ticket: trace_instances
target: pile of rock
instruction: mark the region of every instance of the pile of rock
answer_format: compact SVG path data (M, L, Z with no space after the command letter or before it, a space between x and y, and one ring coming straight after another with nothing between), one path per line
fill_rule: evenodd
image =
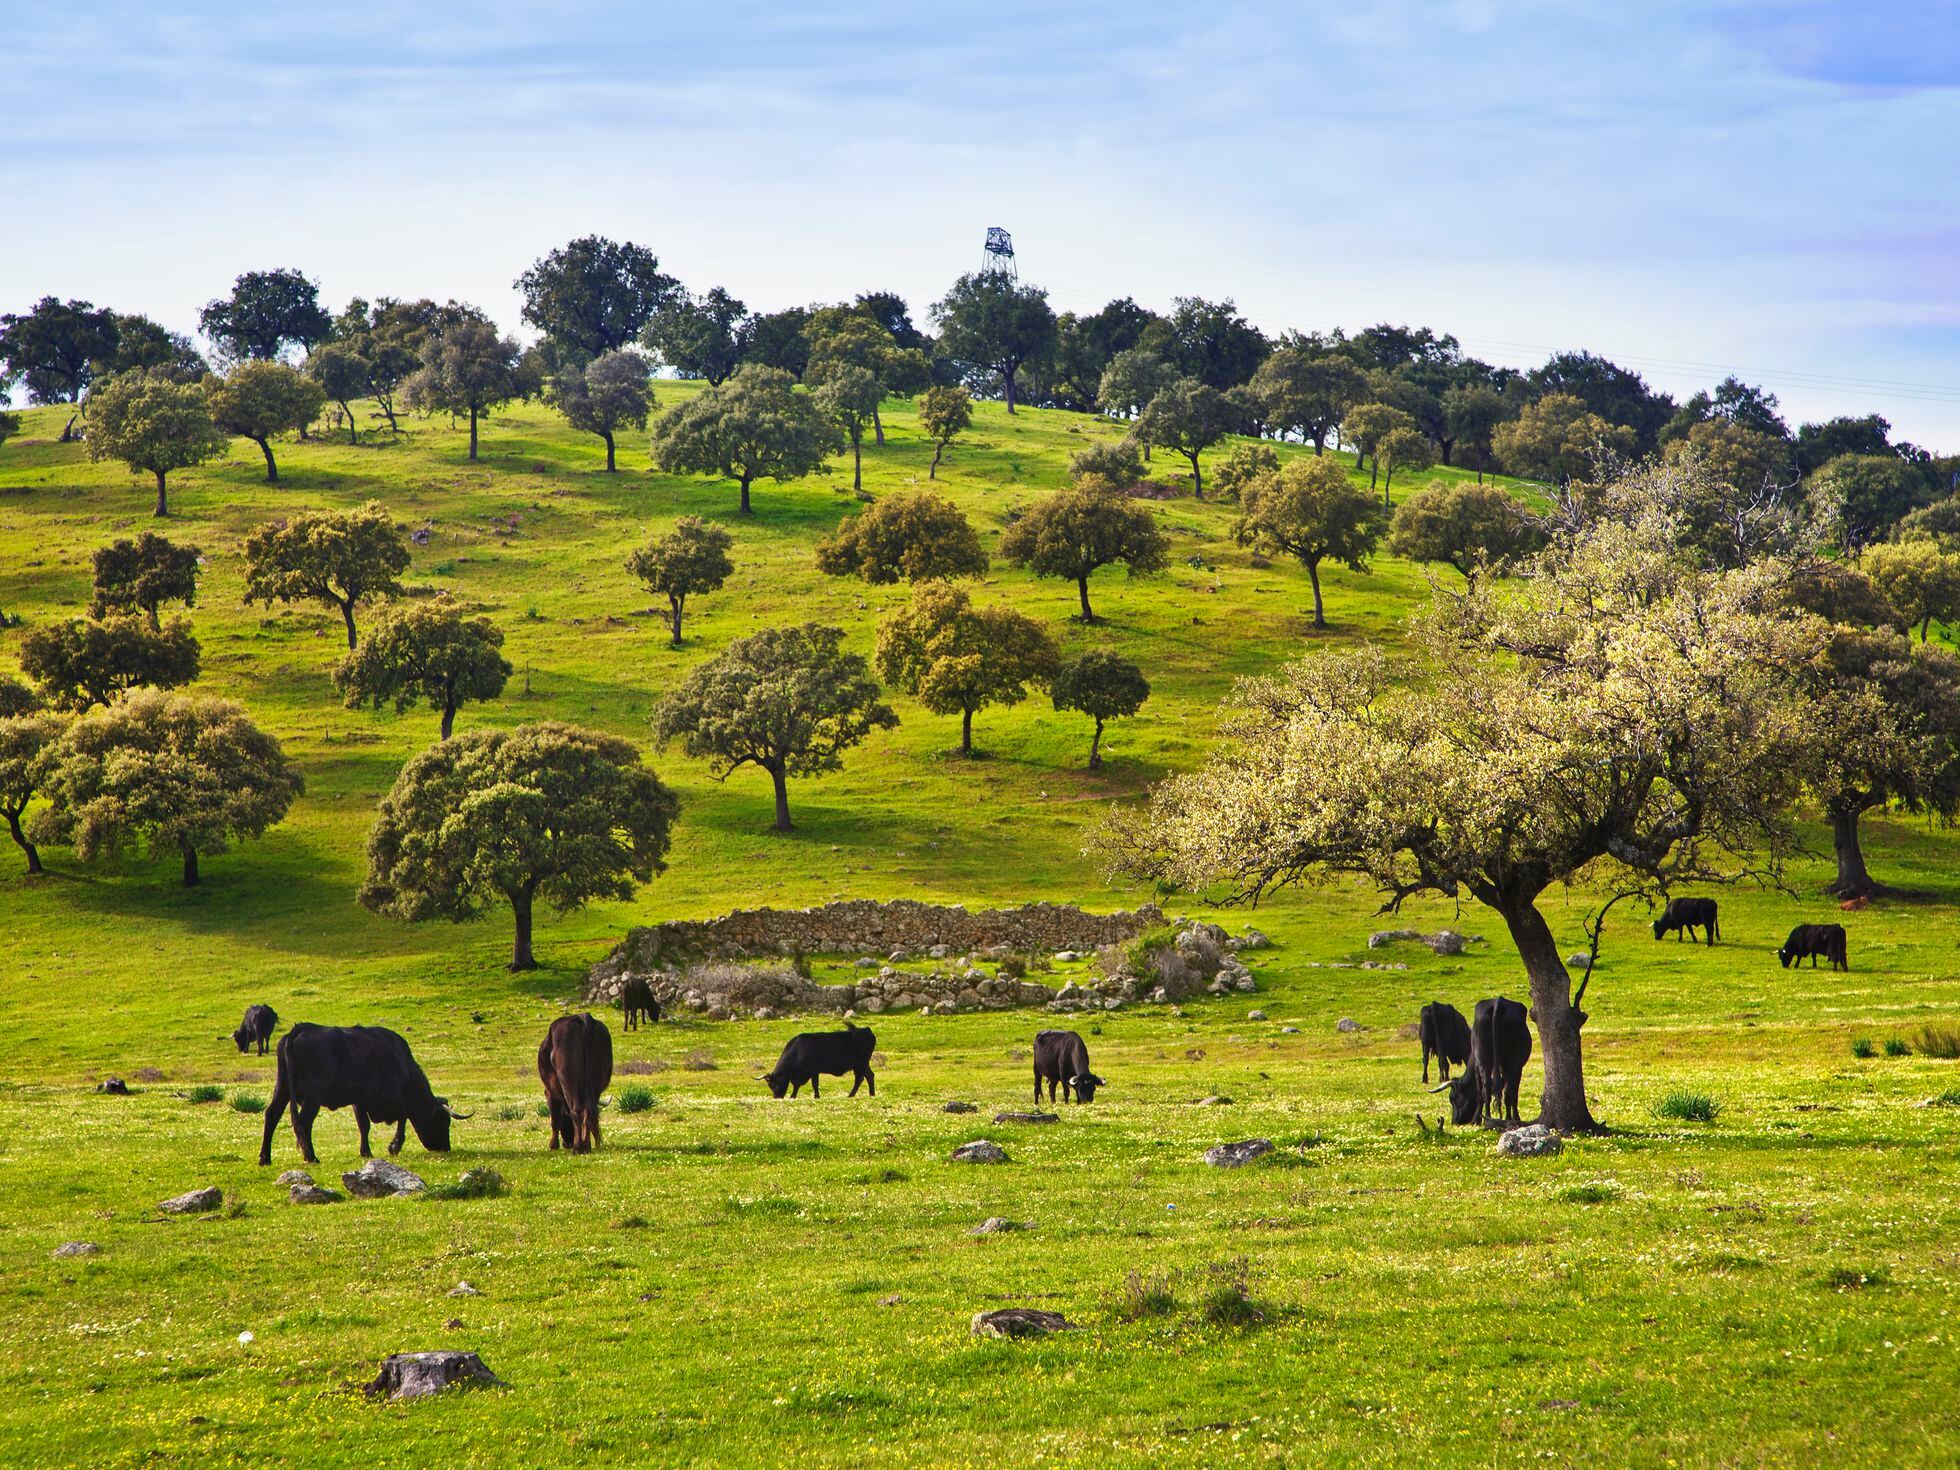
M1396 943L1421 943L1440 956L1450 957L1462 955L1470 944L1485 943L1482 935L1466 935L1446 928L1431 935L1411 928L1373 932L1368 938L1368 948L1377 949Z

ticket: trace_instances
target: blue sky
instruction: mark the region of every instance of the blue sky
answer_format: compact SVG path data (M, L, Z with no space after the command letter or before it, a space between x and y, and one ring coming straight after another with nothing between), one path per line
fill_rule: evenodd
M0 302L14 310L47 291L146 312L182 329L241 269L294 264L319 279L332 305L354 294L458 296L518 326L512 279L543 250L593 230L651 245L696 290L721 283L756 308L897 288L922 309L978 257L985 225L1013 229L1025 277L1048 287L1058 308L1087 310L1123 293L1162 308L1174 294L1229 295L1268 329L1408 321L1455 332L1478 355L1527 367L1557 347L1590 346L1682 394L1735 369L1780 393L1794 420L1877 409L1914 440L1960 451L1960 0L1897 4L1380 0L1372 4L930 3L865 0L834 16L807 5L746 3L209 4L14 1L0 73Z

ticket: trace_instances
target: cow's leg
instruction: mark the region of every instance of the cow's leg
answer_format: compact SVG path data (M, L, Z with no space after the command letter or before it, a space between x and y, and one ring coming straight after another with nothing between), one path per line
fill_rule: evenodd
M397 1122L394 1136L389 1145L388 1151L391 1156L400 1154L404 1144L407 1122L405 1118Z
M372 1157L369 1140L370 1120L369 1116L363 1108L356 1105L353 1110L359 1134L359 1147L360 1157L367 1159Z
M287 1106L289 1100L283 1075L276 1082L272 1097L265 1111L261 1150L259 1162L263 1167L271 1163L271 1142L281 1117Z
M1429 1081L1429 1069L1431 1053L1428 1047L1424 1046L1422 1052L1422 1082L1426 1086Z
M809 1082L812 1088L813 1099L820 1098L820 1080L817 1074L813 1074Z
M319 1162L313 1144L312 1131L313 1123L319 1111L319 1103L301 1104L296 1098L292 1105L292 1118L295 1135L299 1143L303 1162L314 1164Z
M1042 1097L1042 1078L1037 1068L1034 1074L1033 1100L1038 1106Z
M602 1140L601 1123L597 1101L595 1098L586 1110L586 1134L588 1151L599 1146Z
M855 1097L864 1080L865 1074L861 1069L854 1069L852 1086L846 1097Z

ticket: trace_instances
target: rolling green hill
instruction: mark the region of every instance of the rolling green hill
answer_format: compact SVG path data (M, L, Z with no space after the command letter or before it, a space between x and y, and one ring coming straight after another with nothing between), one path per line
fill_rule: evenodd
M760 626L822 619L868 654L880 612L906 594L819 575L811 546L856 504L844 473L755 488L756 515L737 519L733 485L649 474L641 443L607 476L601 447L535 404L496 415L476 465L444 422L283 445L276 485L251 446L172 479L170 534L208 557L194 621L209 690L242 700L303 767L308 792L266 839L207 861L196 890L138 857L86 868L57 848L37 881L0 849L0 1459L9 1464L283 1461L344 1464L725 1463L779 1455L808 1464L1293 1463L1940 1464L1955 1460L1956 1107L1960 1063L1929 1055L1853 1057L1853 1038L1906 1039L1956 1015L1954 837L1914 822L1871 822L1873 870L1916 894L1850 916L1852 973L1780 970L1772 950L1794 921L1825 916L1822 861L1797 869L1798 894L1724 894L1723 946L1654 945L1636 911L1610 929L1585 1035L1596 1113L1616 1131L1544 1162L1497 1161L1480 1135L1420 1133L1415 1047L1396 1033L1422 1002L1524 990L1493 916L1420 902L1396 922L1488 934L1461 960L1366 948L1378 899L1346 885L1285 895L1255 916L1279 946L1256 966L1263 995L1108 1015L1089 1040L1110 1090L1054 1127L1016 1131L983 1120L1024 1098L1033 1013L881 1018L878 1098L774 1104L752 1080L797 1023L677 1021L616 1042L656 1095L649 1111L607 1114L608 1149L587 1160L547 1154L531 1057L545 1025L629 924L842 897L1131 905L1081 850L1105 805L1202 759L1231 681L1334 643L1398 640L1427 574L1386 556L1364 575L1325 569L1331 631L1311 634L1305 573L1234 546L1227 505L1151 501L1175 543L1167 576L1097 580L1098 629L1069 622L1075 589L998 566L981 591L1047 621L1070 649L1108 640L1142 665L1155 690L1140 718L1111 725L1103 771L1085 772L1089 723L1037 700L978 716L979 761L956 757L957 723L896 697L901 725L848 755L842 774L790 788L797 832L775 836L767 778L648 752L684 804L668 869L632 901L539 920L540 972L507 975L508 923L406 926L355 906L373 806L437 720L342 710L327 677L345 648L330 610L244 607L240 543L267 518L375 498L428 537L405 580L496 619L517 674L501 702L464 709L457 728L564 718L645 741L652 703L702 659ZM183 1095L212 1083L242 1108L269 1092L271 1066L222 1040L250 1000L294 1018L401 1028L441 1090L475 1112L450 1159L403 1154L434 1181L487 1162L512 1181L506 1198L290 1208L256 1163L257 1115ZM0 610L38 624L85 608L93 548L152 525L148 484L56 441L65 410L39 409L0 451ZM1009 513L1062 483L1068 455L1115 426L1086 416L980 405L937 480L994 546ZM738 573L724 591L692 602L682 650L623 566L628 550L688 512L731 525ZM390 1350L473 1346L514 1386L510 1393L384 1410L347 1391ZM1062 1309L1087 1330L1038 1345L971 1340L968 1315L1013 1301ZM870 494L923 483L931 450L902 403L864 464ZM204 1182L245 1203L242 1214L166 1225L147 1206ZM1233 1173L1197 1162L1210 1143L1258 1134L1283 1144L1270 1161ZM980 1135L1003 1141L1014 1162L992 1171L947 1164L952 1146ZM321 1121L322 1181L356 1162L349 1119ZM1661 1098L1686 1089L1718 1101L1711 1124L1658 1117ZM1032 1232L969 1239L986 1215L1034 1222ZM1547 906L1570 948L1585 895ZM137 1082L131 1100L88 1093L109 1072ZM100 1242L98 1258L50 1261L69 1239ZM1229 1301L1242 1277L1257 1320L1233 1323ZM939 1114L954 1096L982 1104L978 1120Z

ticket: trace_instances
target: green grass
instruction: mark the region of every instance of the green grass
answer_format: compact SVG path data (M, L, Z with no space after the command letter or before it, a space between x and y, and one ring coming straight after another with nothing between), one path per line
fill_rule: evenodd
M615 1100L615 1105L620 1113L629 1114L645 1112L651 1109L655 1103L655 1097L650 1088L637 1085L629 1085L618 1090Z
M1656 1106L1655 1115L1665 1119L1706 1123L1713 1122L1722 1110L1719 1102L1707 1093L1687 1090L1669 1092Z
M1960 981L1951 964L1960 836L1911 821L1868 823L1873 871L1912 895L1848 915L1858 970L1780 970L1774 948L1795 922L1835 917L1822 856L1798 865L1788 893L1726 892L1722 945L1653 944L1638 913L1611 925L1587 1003L1587 1091L1613 1132L1522 1170L1473 1129L1437 1133L1406 1024L1424 1001L1522 993L1515 950L1487 913L1423 900L1393 924L1485 934L1465 957L1365 948L1379 900L1345 883L1287 895L1253 915L1171 906L1275 937L1253 960L1263 993L1077 1019L1109 1088L1044 1129L991 1124L993 1109L1026 1107L1033 1013L878 1017L879 1094L776 1103L752 1077L809 1018L715 1024L685 1016L615 1039L619 1076L662 1074L655 1108L610 1111L600 1152L552 1154L533 1064L538 1038L629 923L853 897L1131 904L1081 851L1103 807L1203 758L1232 678L1369 637L1395 647L1427 576L1393 557L1326 574L1331 632L1313 636L1299 569L1256 566L1229 538L1229 507L1153 502L1177 544L1168 576L1096 579L1097 629L1068 622L1075 590L999 567L980 591L1047 620L1070 650L1107 639L1143 665L1155 692L1139 718L1111 724L1105 769L1086 773L1088 727L1035 701L978 718L984 762L955 759L956 725L897 698L903 724L849 755L841 775L791 784L796 834L774 837L767 780L649 752L685 803L669 871L633 899L539 921L541 972L507 975L508 920L406 927L353 904L374 805L436 718L345 711L328 684L339 632L326 610L243 608L238 543L264 518L378 496L430 535L407 579L497 619L518 672L502 701L462 712L459 727L568 718L644 740L651 703L705 657L768 622L825 618L868 652L879 613L905 594L816 575L809 546L853 504L843 475L756 489L757 516L738 521L729 485L649 475L636 448L606 477L599 448L535 404L495 415L474 467L446 422L412 422L402 441L286 443L273 487L250 449L172 479L173 535L204 547L204 687L243 700L304 767L308 793L266 840L208 860L198 890L136 856L89 868L56 849L36 882L0 849L0 1463L649 1464L1188 1465L1953 1463L1958 1457L1954 1172L1958 1078L1926 1032L1960 1035ZM261 1171L255 1117L183 1102L192 1088L269 1093L274 1064L221 1041L250 1000L295 1019L395 1026L467 1120L450 1155L402 1154L440 1192L487 1168L508 1188L472 1199L290 1206L271 1176L300 1162L285 1128ZM82 609L93 547L151 525L142 483L54 441L62 413L37 409L0 453L0 608L38 624ZM992 543L1010 510L1060 483L1067 454L1110 427L1076 415L981 408L938 481ZM674 652L621 564L629 548L687 511L728 521L741 570L725 592L690 602L687 646ZM388 1352L442 1346L477 1348L513 1390L389 1410L352 1391ZM1061 1309L1085 1330L1026 1344L971 1339L971 1314L1010 1302ZM929 456L906 406L865 465L874 494L922 482ZM154 1202L210 1182L243 1213L160 1223ZM1675 1091L1721 1098L1720 1128L1682 1129L1653 1105ZM359 1163L345 1113L320 1118L321 1182ZM1261 1135L1283 1146L1259 1167L1208 1169L1205 1147ZM1847 1063L1853 1037L1912 1036L1914 1054L1880 1069ZM1587 893L1547 897L1560 944L1577 949ZM947 1161L954 1146L990 1135L1013 1162L984 1170ZM969 1237L989 1214L1034 1223L1033 1231ZM100 1243L100 1257L50 1261L73 1238ZM109 1073L137 1084L132 1098L88 1091ZM856 956L809 956L827 974Z

